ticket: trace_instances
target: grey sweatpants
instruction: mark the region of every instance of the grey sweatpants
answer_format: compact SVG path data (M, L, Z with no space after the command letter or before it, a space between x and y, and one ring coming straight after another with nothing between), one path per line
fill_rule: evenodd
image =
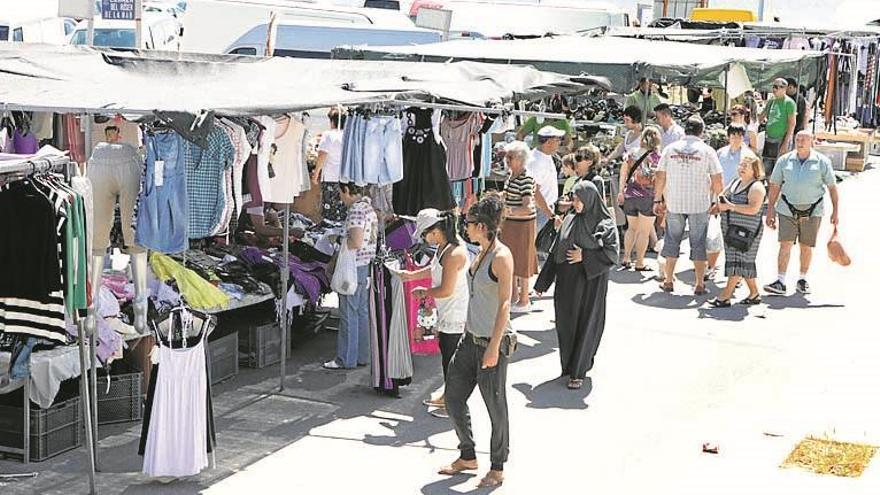
M474 389L478 386L488 411L492 425L490 459L493 470L502 470L509 454L509 432L508 409L506 397L506 384L508 361L506 339L502 344L497 366L487 369L482 369L482 359L486 348L475 343L471 335L466 333L461 340L449 366L446 379L445 396L446 408L459 440L460 457L464 460L476 460L475 449L470 414L467 402Z

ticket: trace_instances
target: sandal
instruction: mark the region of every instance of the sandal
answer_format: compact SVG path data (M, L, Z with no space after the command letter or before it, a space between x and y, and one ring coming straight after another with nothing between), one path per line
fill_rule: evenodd
M503 485L503 474L501 477L497 477L493 476L490 471L479 483L477 488L494 488Z
M696 286L694 291L694 295L697 296L701 296L709 294L705 287L701 286Z
M716 298L710 301L709 302L710 305L717 308L727 308L731 307L731 300L729 299L722 300L722 299L716 297Z
M636 266L634 269L635 271L640 272L644 272L653 271L653 268L650 267L646 265L641 267Z
M584 379L570 379L567 385L568 389L575 390L581 389L583 384Z
M749 297L742 300L740 304L749 305L757 305L762 303L762 299L760 295L760 294L753 297Z
M463 464L466 462L461 459L456 459L451 465L443 467L439 470L438 474L445 475L456 475L468 471L473 471L479 469L475 459L473 467L468 466Z
M621 270L628 270L632 268L633 267L633 263L629 261L625 261L620 263Z
M672 293L674 289L674 284L672 283L663 282L659 286L661 290L668 293Z

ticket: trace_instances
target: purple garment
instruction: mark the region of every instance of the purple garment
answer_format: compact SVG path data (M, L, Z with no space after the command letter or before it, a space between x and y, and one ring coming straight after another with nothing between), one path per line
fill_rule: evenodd
M96 321L97 327L96 354L99 360L105 365L107 364L109 359L118 353L121 353L124 346L124 342L120 334L111 328L104 318L97 316ZM78 327L68 320L67 325L67 333L74 337L78 336Z
M296 292L305 297L306 301L316 305L323 291L329 290L329 278L326 272L326 264L319 262L304 262L294 255L289 255L288 260L288 269L290 273L290 277L293 284L296 288ZM280 253L275 256L275 262L277 266L281 267L284 259Z
M38 153L39 145L37 138L31 131L26 134L21 134L20 130L16 129L13 138L13 149L15 154L24 155L32 155Z

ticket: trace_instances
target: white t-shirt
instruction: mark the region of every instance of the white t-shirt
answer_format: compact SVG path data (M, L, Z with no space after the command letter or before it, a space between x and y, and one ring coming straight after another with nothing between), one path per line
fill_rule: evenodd
M327 156L322 171L322 182L338 183L340 179L341 159L343 143L343 130L333 129L323 133L319 147L319 152L326 152Z
M531 153L527 161L526 166L527 173L533 177L548 206L552 208L558 199L558 176L553 158L549 155L545 154L538 149L534 149Z

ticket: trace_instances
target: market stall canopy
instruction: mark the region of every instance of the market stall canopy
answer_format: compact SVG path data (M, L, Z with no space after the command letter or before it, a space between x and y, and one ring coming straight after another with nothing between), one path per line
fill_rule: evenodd
M522 40L460 40L414 46L382 47L342 47L334 50L334 55L343 58L361 58L375 60L408 60L431 61L466 60L510 64L529 64L539 69L574 75L586 73L608 78L618 91L631 90L640 76L649 75L673 84L718 87L727 66L733 63L741 64L756 87L768 87L775 77L795 77L801 73L801 80L808 83L818 81L824 67L825 55L820 52L793 50L768 50L644 40L614 37L563 36L558 37Z
M105 113L148 114L158 111L196 114L210 109L221 115L266 115L332 106L407 101L455 102L471 106L484 106L487 102L522 97L539 97L547 94L581 91L598 81L543 72L530 67L509 67L477 63L419 64L415 63L222 56L141 52L118 52L74 46L0 44L0 104L7 110L21 109L76 113Z

